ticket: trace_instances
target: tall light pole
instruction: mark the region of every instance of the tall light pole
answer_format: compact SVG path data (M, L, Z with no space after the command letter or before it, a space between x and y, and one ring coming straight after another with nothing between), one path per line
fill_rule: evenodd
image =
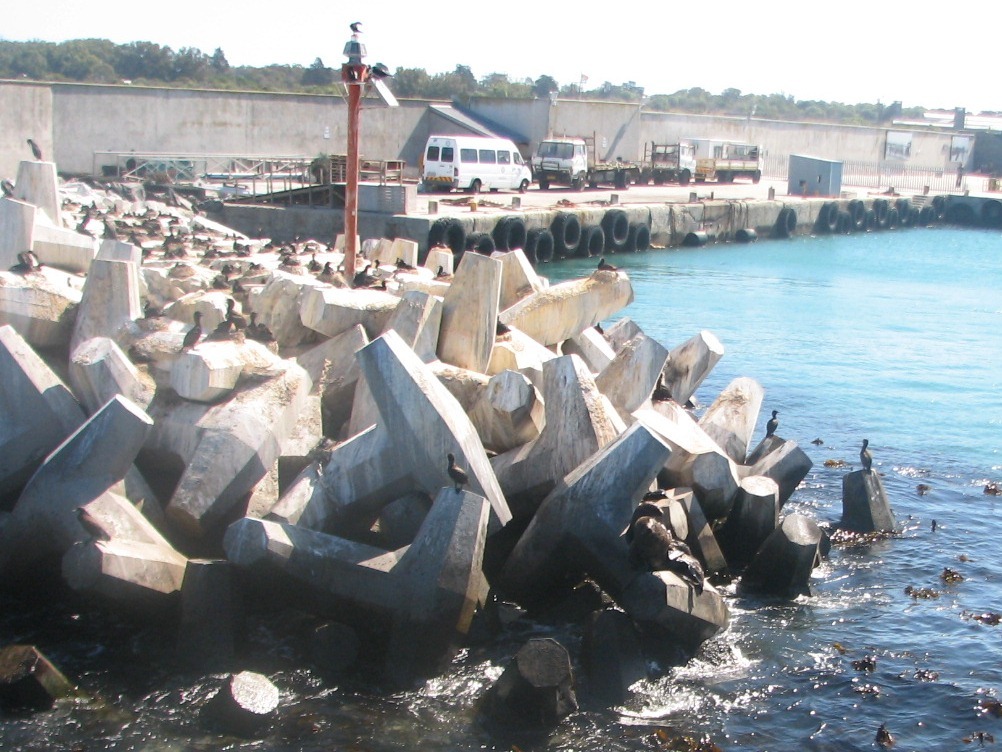
M352 38L346 43L343 54L347 57L347 62L342 65L342 81L346 87L348 108L346 175L344 225L345 239L345 259L344 263L345 275L349 281L354 278L356 264L358 229L359 139L359 121L362 90L369 79L369 67L362 61L366 54L365 46L358 39L358 23L352 23Z

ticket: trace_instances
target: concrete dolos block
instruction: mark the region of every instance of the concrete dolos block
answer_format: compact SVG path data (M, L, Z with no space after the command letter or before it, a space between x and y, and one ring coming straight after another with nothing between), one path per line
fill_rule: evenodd
M872 532L877 531L894 532L898 529L894 514L890 506L879 474L871 470L860 470L848 473L843 478L843 490L842 497L843 511L840 526L856 532Z
M523 332L544 346L554 345L573 336L612 315L633 302L634 295L631 283L625 273L596 272L587 278L567 281L538 291L524 298L503 312L500 317L502 322Z
M67 284L68 274L44 267L37 272L27 275L22 275L0 270L0 326L9 324L34 348L64 348L70 342L77 308L81 300L81 291Z
M487 497L492 511L492 531L506 524L511 517L505 498L474 426L460 404L394 331L389 331L359 351L356 355L379 414L379 423L335 448L325 469L326 507L308 510L299 523L321 528L330 516L344 517L369 528L382 506L405 492L418 489L435 497L441 487L453 484L446 472L448 453L454 453L458 463L469 474L469 490Z
M35 219L37 210L34 205L4 196L0 198L0 269L5 271L18 262L17 255L32 248Z
M509 557L501 573L501 590L525 605L532 605L552 596L569 577L589 574L615 599L636 573L629 564L626 546L620 537L629 524L634 508L670 455L669 447L640 423L636 423L614 441L585 461L562 480L545 499Z
M150 377L136 368L117 344L107 337L96 337L83 343L74 351L69 370L70 379L74 389L89 414L93 414L112 397L117 394L123 395L145 410L153 399L156 386Z
M157 428L147 448L151 461L161 452L183 464L184 469L167 508L168 518L190 537L201 537L214 528L237 503L246 496L265 475L278 459L284 439L291 434L307 402L312 384L302 368L288 361L273 377L238 390L224 403L208 407L194 403L167 405L154 401L150 411L157 417Z
M95 260L88 274L76 319L70 349L71 353L82 343L96 336L108 337L120 344L124 343L126 334L137 319L143 315L139 289L139 276L137 266L131 262Z
M676 402L684 406L689 401L696 390L724 354L724 348L715 335L705 330L670 351L669 358L664 370L664 384Z
M445 294L437 352L443 362L482 373L487 372L495 340L501 287L502 265L500 261L473 253L465 256L456 273L454 280Z
M13 512L32 533L24 536L21 564L51 552L62 554L74 543L87 537L76 515L76 509L95 499L123 480L129 471L153 424L149 416L127 398L115 396L49 455L25 487Z
M515 517L526 518L534 512L542 500L561 479L598 451L608 445L625 430L625 426L608 400L601 394L586 366L577 356L563 356L545 363L543 371L543 399L545 422L538 438L492 459L491 463Z
M33 205L46 214L53 224L60 226L62 221L56 164L48 161L26 161L20 161L17 175L15 191L15 197Z
M28 480L45 457L85 421L84 412L67 387L36 354L27 343L11 326L0 326L0 450L0 499L18 491Z
M400 681L439 670L458 646L461 636L467 632L484 583L481 567L490 507L482 496L449 488L442 488L411 546L394 553L293 525L247 518L232 523L223 540L228 560L240 567L274 567L317 592L335 597L333 606L342 616L350 615L370 629L372 616L392 625L386 653L387 672ZM354 606L347 614L343 604Z
M763 389L755 380L745 377L739 377L731 382L718 396L700 419L699 425L736 464L744 463L759 414L763 397Z

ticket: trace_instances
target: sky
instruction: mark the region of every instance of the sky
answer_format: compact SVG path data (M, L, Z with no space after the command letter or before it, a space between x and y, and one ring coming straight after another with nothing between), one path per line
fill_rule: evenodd
M854 0L827 3L784 0L684 2L673 0L578 3L559 0L484 2L422 2L418 0L371 0L355 3L315 0L171 0L157 4L123 0L104 0L93 4L75 0L0 0L0 39L12 41L102 38L121 44L145 40L175 49L192 46L208 54L221 47L231 65L310 64L319 56L328 67L340 67L351 21L360 21L369 63L382 62L390 68L422 68L432 75L467 65L477 78L503 72L515 81L549 74L563 86L587 77L586 89L632 81L651 95L698 87L715 94L732 87L746 94L774 94L845 103L902 101L904 107L922 106L931 109L1002 110L1002 89L993 84L998 54L997 45L977 42L977 22L997 19L997 0L974 0L961 6Z

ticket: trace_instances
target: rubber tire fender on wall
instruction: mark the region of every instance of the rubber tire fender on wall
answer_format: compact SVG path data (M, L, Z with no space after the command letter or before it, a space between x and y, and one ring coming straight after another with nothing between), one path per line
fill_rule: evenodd
M581 242L578 248L577 256L584 258L591 256L598 256L604 253L605 249L605 234L603 230L600 226L590 226L583 229L582 234Z
M797 220L796 213L792 207L786 206L781 209L777 217L773 230L774 236L778 238L789 238L793 233L796 228Z
M566 212L562 212L555 217L551 224L550 229L554 239L554 252L559 255L572 255L579 247L582 237L582 231L580 220L576 214Z

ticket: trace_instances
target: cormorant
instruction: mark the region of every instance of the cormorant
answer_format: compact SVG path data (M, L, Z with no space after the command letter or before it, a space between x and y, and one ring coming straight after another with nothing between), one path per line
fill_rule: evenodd
M453 275L445 271L443 266L440 265L434 279L443 280L447 280L452 279Z
M618 267L607 263L604 257L600 257L597 268L603 271L611 271L615 272L618 271Z
M361 33L360 27L363 22L352 22L350 25L351 32L355 34Z
M18 263L9 268L10 272L21 274L29 274L38 271L41 265L34 253L29 250L17 254Z
M651 397L652 402L664 402L672 399L671 391L664 383L664 375L662 371L658 377L656 385Z
M9 179L5 179L0 182L0 189L5 197L9 197L13 196L14 190L14 185Z
M402 271L414 271L415 267L405 262L402 258L398 258L396 262L396 266L397 270Z
M227 298L227 311L225 319L227 321L237 330L244 329L247 327L247 318L235 310L235 300L231 298Z
M448 453L447 457L448 461L448 466L447 470L449 476L455 484L455 489L457 493L461 490L463 486L468 484L469 480L467 473L462 469L456 465L454 454Z
M374 280L369 274L369 270L373 264L367 263L365 267L354 275L352 282L353 287L370 286Z
M43 154L39 146L31 138L27 138L27 143L31 149L32 153L34 157L37 161L43 161Z
M890 747L895 744L895 740L891 733L887 729L885 724L881 724L876 733L875 742L882 747Z
M370 76L377 79L381 79L392 76L387 66L380 62L378 62L370 67Z
M498 319L496 323L496 337L504 337L505 335L509 335L511 331L510 328L499 319Z
M202 330L201 323L202 313L196 310L193 315L194 321L194 325L189 329L184 338L182 346L182 350L187 349L197 344L202 334Z
M860 452L860 460L864 470L867 472L872 472L872 455L868 448L868 439L864 439L862 445Z
M310 271L315 273L321 271L322 267L320 263L316 259L316 255L314 252L311 256L311 259L307 266Z
M93 516L92 517L86 508L82 506L75 509L76 515L80 523L83 528L93 540L105 541L110 540L110 536Z
M772 413L772 418L767 422L766 431L766 438L773 436L778 427L779 423L777 416L779 411L773 410Z

